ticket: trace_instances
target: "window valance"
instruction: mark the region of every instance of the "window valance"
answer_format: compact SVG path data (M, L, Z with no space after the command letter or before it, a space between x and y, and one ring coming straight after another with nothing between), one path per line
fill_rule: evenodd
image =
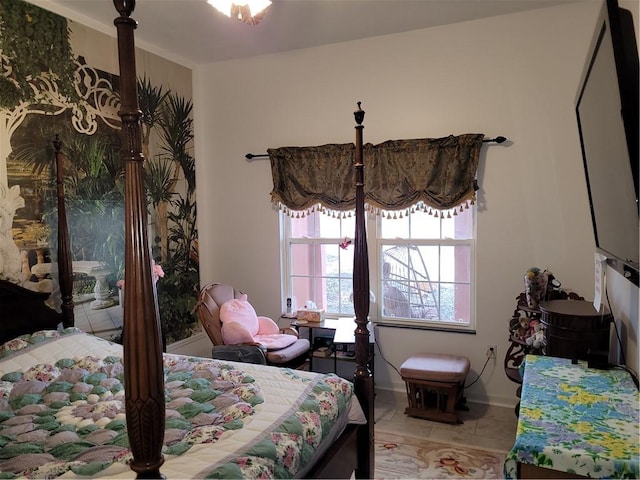
M477 188L475 180L484 134L465 134L433 139L390 140L376 145L366 143L363 148L363 159L365 166L365 203L369 209L380 211L406 210L416 206L431 208L441 212L454 209L474 200ZM305 147L285 147L268 149L274 186L271 195L272 202L289 214L312 211L317 208L340 212L355 209L355 174L354 163L355 145L350 143Z

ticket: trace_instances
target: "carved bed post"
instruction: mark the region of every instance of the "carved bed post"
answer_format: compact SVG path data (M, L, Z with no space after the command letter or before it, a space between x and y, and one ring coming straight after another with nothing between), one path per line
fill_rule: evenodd
M121 109L118 113L122 120L122 157L125 162L125 291L123 345L124 349L125 397L126 417L129 441L133 456L131 467L137 474L138 478L161 478L160 467L164 461L161 452L164 438L165 416L164 381L161 336L157 300L152 275L152 262L148 240L147 223L147 205L143 177L144 156L142 152L141 112L138 105L135 57L134 31L138 23L130 17L135 7L135 0L112 0L120 15L114 22L117 28L120 76Z
M365 224L364 197L364 175L363 152L363 121L365 112L361 108L361 102L357 102L358 108L354 113L356 124L356 142L354 167L356 171L356 197L355 201L356 211L355 216L356 220L354 244L354 267L353 290L356 328L355 333L356 367L354 377L355 391L367 419L367 424L360 427L358 431L358 465L355 473L357 478L373 478L374 470L374 402L373 379L368 367L369 357L369 331L367 327L370 303L370 293L368 251Z
M56 170L57 200L58 222L57 241L58 283L59 281L62 303L63 325L65 328L74 326L74 305L72 296L73 282L72 261L66 209L63 176L63 156L61 152L62 144L57 134L54 141Z

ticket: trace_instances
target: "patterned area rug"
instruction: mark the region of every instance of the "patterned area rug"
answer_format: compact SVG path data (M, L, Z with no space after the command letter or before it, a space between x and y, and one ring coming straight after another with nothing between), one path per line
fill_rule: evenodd
M382 432L377 432L375 442L375 480L398 479L435 479L458 478L473 478L490 479L503 478L503 465L506 453L470 447L436 442L425 439L398 435Z

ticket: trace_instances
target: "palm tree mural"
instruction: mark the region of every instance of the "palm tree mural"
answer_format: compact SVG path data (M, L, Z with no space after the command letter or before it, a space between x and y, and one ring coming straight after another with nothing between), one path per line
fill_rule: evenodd
M197 239L195 193L195 160L190 152L193 136L192 102L161 86L155 86L149 78L143 77L138 80L139 105L143 113L143 152L145 156L145 182L154 232L153 239L153 254L155 262L162 265L165 275L163 279L157 283L160 317L164 335L169 343L184 338L197 323L193 313L199 288L199 271L197 262L191 254ZM153 138L158 138L158 145L152 145ZM160 150L158 154L152 156L151 152Z
M163 262L165 277L158 285L159 297L160 314L164 332L169 342L174 335L187 328L185 320L195 323L194 310L199 288L198 265L192 254L197 239L195 195L195 160L190 153L193 136L192 102L168 90L161 107L159 121L160 148L164 153L148 163L146 171L147 186L152 205L156 207L155 215L158 232L155 251L159 259ZM184 179L184 188L178 189L181 179Z
M163 105L169 92L163 92L163 86L157 87L151 83L150 79L143 75L137 82L138 97L139 107L142 112L142 147L145 158L150 158L149 146L151 133L158 124L160 120Z
M114 272L122 271L124 259L123 212L123 184L124 166L119 154L119 136L117 131L109 128L100 129L93 135L85 135L73 130L68 113L55 117L31 116L13 135L14 148L7 163L30 170L33 182L22 181L25 199L30 208L29 217L24 223L27 228L35 222L42 222L51 228L50 243L52 252L56 252L56 199L54 178L55 174L52 170L53 149L51 140L57 136L63 141L65 190L72 250L74 260L97 260L107 265Z
M111 74L93 69L71 51L66 19L20 0L2 0L0 8L0 51L5 67L0 73L0 118L13 118L18 107L24 112L19 125L9 127L9 120L0 124L0 145L11 145L8 151L0 149L2 160L6 158L8 182L25 185L28 217L17 219L17 235L34 223L45 222L55 227L55 198L52 141L57 133L63 143L65 159L65 189L68 201L73 254L77 260L95 260L103 262L115 273L110 281L112 288L123 277L124 259L123 167L119 151L118 80ZM154 260L162 265L166 275L157 284L162 328L168 343L188 337L197 322L193 312L199 287L198 262L193 253L197 240L195 193L195 160L191 152L193 135L192 102L144 75L138 80L139 104L143 114L143 149L150 214L153 219ZM41 95L35 100L24 94L40 71L47 77L35 87L66 95ZM74 113L84 113L80 127L71 112L73 106ZM28 101L40 101L37 107L24 106ZM95 88L101 94L92 96L88 88ZM104 99L105 103L95 104L94 98ZM90 126L87 119L97 119Z
M186 196L191 196L195 189L195 161L188 151L193 138L192 102L169 92L166 97L166 102L159 124L160 128L161 148L173 163L173 174L169 176L169 172L164 172L166 176L162 176L157 180L168 180L167 190L173 192L176 186L181 173L186 182ZM157 210L158 228L162 242L160 246L162 259L166 258L169 247L169 239L168 215L170 198L163 198L158 197Z

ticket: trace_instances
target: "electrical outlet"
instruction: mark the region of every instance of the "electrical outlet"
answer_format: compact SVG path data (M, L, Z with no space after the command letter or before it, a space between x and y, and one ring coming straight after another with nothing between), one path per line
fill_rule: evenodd
M497 358L497 345L487 345L486 357L493 358L493 359Z

